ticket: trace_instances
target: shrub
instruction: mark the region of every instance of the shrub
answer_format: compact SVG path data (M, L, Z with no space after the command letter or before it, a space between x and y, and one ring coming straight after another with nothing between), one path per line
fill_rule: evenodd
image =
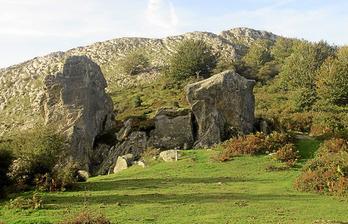
M138 95L137 95L134 100L134 108L140 107L143 101L142 101L140 96Z
M319 148L317 156L313 159L307 162L303 168L303 173L295 179L294 187L301 191L318 193L331 194L336 194L340 196L348 196L348 144L346 140L342 139L332 139L324 142L324 144Z
M105 216L102 212L99 212L99 213L95 215L92 211L87 210L83 210L82 212L75 217L69 218L59 223L62 224L82 224L80 223L87 224L111 224L111 223Z
M279 161L288 163L286 165L291 167L295 165L296 164L292 163L300 158L300 155L298 151L296 151L295 146L292 144L286 144L286 145L282 147L274 154L274 158Z
M313 117L312 113L308 112L305 112L301 113L283 113L277 118L279 121L280 127L286 130L297 131L305 132L309 132L312 126L313 118Z
M142 53L137 51L133 51L127 55L121 60L120 61L120 65L123 71L127 74L131 75L135 75L139 73L139 72L148 68L150 63L148 58Z
M204 41L200 40L193 40L189 39L182 42L177 48L177 52L173 54L170 60L170 70L168 74L169 76L178 81L187 79L192 76L201 76L206 78L209 77L213 70L216 66L218 57L213 52L212 48L205 43Z
M14 153L17 158L11 166L9 176L19 185L32 185L34 180L37 175L43 175L47 173L51 173L54 167L63 156L65 156L65 142L63 136L54 133L53 131L45 129L37 129L29 132L23 133L18 137L13 140L10 145L11 149Z
M9 170L9 168L13 160L13 155L11 151L9 150L8 145L10 143L6 142L0 142L0 198L5 197L6 195L4 187L10 184L10 180L8 178L7 174Z
M43 191L50 191L48 192L57 191L63 191L67 190L76 189L77 187L78 177L77 170L78 172L77 166L76 164L70 165L72 164L68 164L67 166L60 170L55 171L52 175L48 173L44 174L45 175L39 174L37 175L35 180L37 189Z
M263 133L258 133L240 137L239 138L235 137L228 140L218 145L215 149L221 151L216 159L216 160L221 161L225 161L232 160L232 158L241 154L250 155L254 155L271 151L271 152L276 151L280 148L292 141L290 135L274 132L267 136Z
M21 196L17 197L14 199L12 199L7 203L6 208L11 209L22 209L26 210L29 209L36 210L42 208L43 202L42 198L37 194L39 193L34 193L32 197L33 198L26 198Z
M275 152L279 150L282 147L289 143L293 142L293 140L290 134L286 133L272 132L270 135L266 136L264 144L268 151L271 152Z

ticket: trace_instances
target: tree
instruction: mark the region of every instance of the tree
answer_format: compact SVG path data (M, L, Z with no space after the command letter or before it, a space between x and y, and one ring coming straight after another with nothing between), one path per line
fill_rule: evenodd
M243 59L246 63L252 67L259 69L267 62L271 61L271 59L272 59L269 51L265 48L261 46L256 45L252 45L250 48L250 49L247 54L243 57Z
M267 40L262 40L250 46L250 48L248 52L242 59L243 62L245 62L245 67L244 72L244 76L248 78L256 79L257 80L263 79L259 77L258 74L263 66L268 62L270 62L272 59L269 49L271 45L271 41ZM265 73L266 69L262 72Z
M131 75L135 75L139 73L141 71L147 68L149 68L148 67L150 63L148 58L142 53L138 51L133 51L127 55L120 61L120 65L123 71L127 74Z
M287 83L292 87L296 89L299 88L304 88L315 89L316 74L315 76L316 71L320 66L325 58L326 53L322 50L320 45L315 44L305 41L299 41L294 43L293 48L293 52L290 56L286 58L280 74Z
M170 67L169 76L176 80L183 80L188 78L192 76L201 76L205 78L210 77L212 70L216 67L218 55L214 54L212 48L205 43L204 41L200 40L194 40L190 39L182 42L178 47L176 53L174 53L170 59Z
M288 57L292 54L293 50L292 46L293 46L294 41L296 41L297 40L282 37L278 37L280 38L277 38L275 43L271 50L271 54L274 58L276 60L279 62L282 62Z
M12 152L9 149L9 143L7 142L2 142L0 139L0 198L6 196L4 189L5 186L9 185L10 182L8 178L7 174L9 170L10 165L12 164L13 156Z
M330 103L340 106L344 106L348 104L348 60L347 62L348 56L348 47L343 47L337 52L338 58L336 59L331 56L327 58L321 67L317 74L317 91L320 98Z

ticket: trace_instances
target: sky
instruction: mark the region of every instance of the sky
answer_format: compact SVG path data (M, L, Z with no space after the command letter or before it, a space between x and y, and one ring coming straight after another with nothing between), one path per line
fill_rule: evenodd
M38 56L42 56L57 51L65 51L80 46L85 46L96 42L123 37L138 37L161 38L174 35L178 35L194 31L205 31L217 34L224 30L239 27L246 27L259 30L265 30L281 36L288 37L302 38L314 42L325 40L330 44L341 45L348 45L348 0L0 0L0 68L20 63Z

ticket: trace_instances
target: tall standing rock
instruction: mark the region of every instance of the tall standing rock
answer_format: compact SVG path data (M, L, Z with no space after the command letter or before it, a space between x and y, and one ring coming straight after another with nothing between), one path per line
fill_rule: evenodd
M73 161L79 162L82 168L88 170L88 167L95 139L98 135L112 126L114 117L113 112L113 103L111 99L105 92L107 85L106 81L101 71L100 67L86 56L72 56L67 59L64 65L63 72L59 72L55 75L49 75L45 78L44 83L45 94L42 100L42 110L46 125L54 127L58 131L67 135L69 139L69 146L72 156Z
M185 89L188 101L192 108L192 110L198 125L197 142L196 140L194 148L205 148L221 141L224 134L224 130L226 125L235 127L244 133L249 133L253 131L254 119L254 107L255 101L253 93L253 88L255 84L255 80L249 80L239 75L233 71L227 71L213 76L208 79L192 84L186 86Z

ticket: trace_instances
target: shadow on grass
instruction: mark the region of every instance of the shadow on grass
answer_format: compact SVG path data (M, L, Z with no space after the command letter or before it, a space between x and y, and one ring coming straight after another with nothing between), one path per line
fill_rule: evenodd
M97 191L103 191L120 189L124 190L145 189L153 189L168 188L169 184L172 188L179 185L192 184L217 184L220 182L226 183L235 182L258 181L255 178L251 179L250 177L246 178L236 177L218 177L214 178L145 178L133 179L111 180L103 179L97 182L97 181L92 182L82 183L83 188L86 187L92 191L96 190Z
M291 201L309 199L311 196L301 195L296 195L296 197L292 194L261 194L242 192L236 188L241 188L240 184L235 188L228 186L231 190L227 190L224 186L231 182L240 182L261 181L256 179L230 178L172 178L168 179L136 179L122 180L103 182L95 182L83 183L86 187L86 191L81 191L72 196L59 195L47 195L45 198L49 204L56 204L53 206L77 205L81 205L87 200L90 205L96 204L105 206L108 205L114 205L118 203L129 206L139 204L189 204L212 203L241 200L260 201L276 201L281 200L291 202ZM212 183L213 185L205 186ZM221 187L221 192L218 191ZM48 209L51 209L48 204Z
M218 203L232 203L243 200L256 202L259 201L281 201L289 203L297 201L310 200L317 200L308 195L298 195L286 194L282 195L278 194L261 194L239 193L206 193L200 192L179 194L174 192L170 193L145 193L133 195L122 194L118 195L116 190L114 194L106 195L93 196L93 194L89 195L87 198L83 196L69 197L61 197L61 200L57 201L58 206L75 205L82 205L86 200L89 206L98 205L106 206L119 204L125 206L129 206L143 204L160 204L164 205L183 204L195 204ZM55 207L52 205L46 205L45 208L48 209ZM50 200L49 196L46 200Z

